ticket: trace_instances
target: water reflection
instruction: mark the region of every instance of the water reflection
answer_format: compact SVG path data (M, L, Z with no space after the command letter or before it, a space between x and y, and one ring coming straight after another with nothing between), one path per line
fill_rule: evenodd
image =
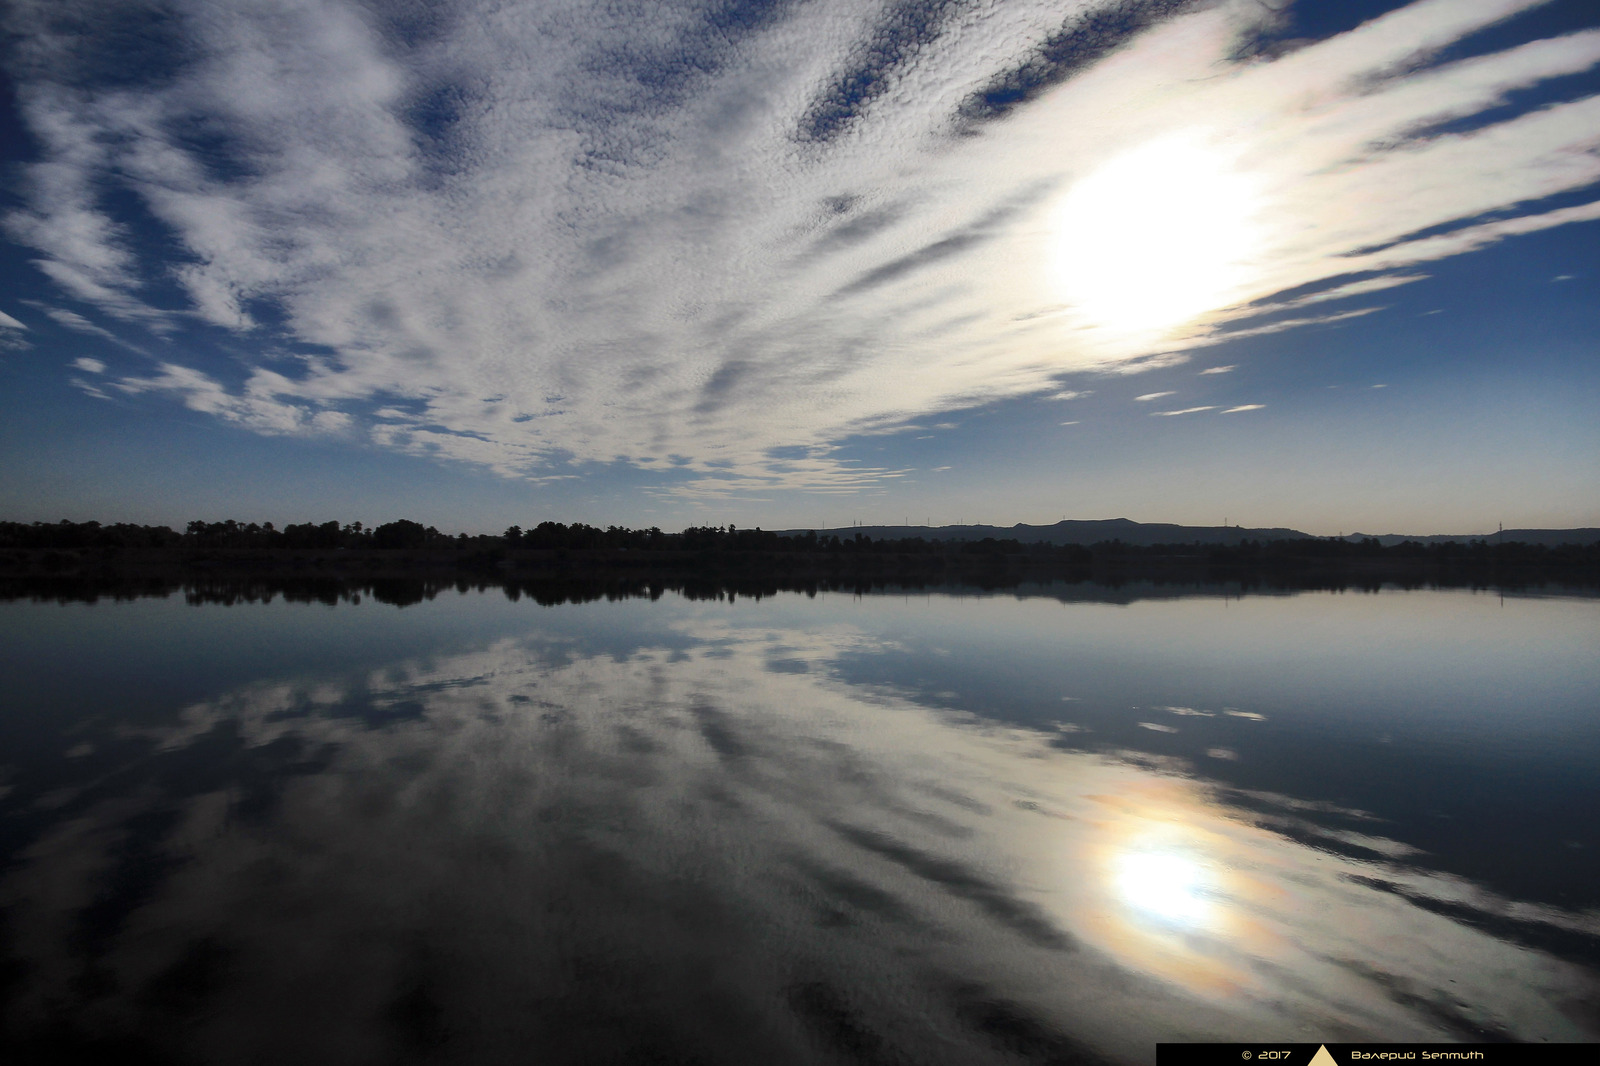
M1193 737L1190 758L1158 748L1191 735L1138 729L1142 721L1234 730L1240 748L1283 716L1219 703L1121 704L1125 731L1110 745L1086 746L1112 729L1092 705L1131 680L1075 659L1077 731L949 691L934 655L880 613L820 611L798 599L742 615L722 604L624 602L517 617L514 632L438 642L438 651L233 686L156 718L118 715L113 688L101 713L52 738L53 759L12 767L3 806L11 863L0 886L6 936L5 1038L15 1047L126 1047L211 1061L247 1048L264 1061L524 1060L531 1047L553 1061L1150 1061L1157 1040L1234 1039L1600 1039L1593 955L1600 923L1593 911L1513 898L1433 863L1377 813L1203 775L1237 761L1197 758L1219 734ZM866 671L909 655L916 671Z
M1125 904L1146 917L1187 930L1197 930L1212 926L1214 919L1213 892L1202 861L1182 850L1182 844L1173 841L1132 846L1124 851L1116 862L1115 891Z

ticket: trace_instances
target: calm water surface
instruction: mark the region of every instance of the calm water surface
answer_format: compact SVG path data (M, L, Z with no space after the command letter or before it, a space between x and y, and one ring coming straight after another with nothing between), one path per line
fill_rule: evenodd
M123 602L0 604L0 1057L103 1050L136 1062L495 1062L915 1063L1152 1062L1158 1040L1600 1040L1600 600L1448 591L1146 598L1066 588L1040 596L783 594L758 600L629 599L547 607L475 590L400 608L379 602L190 604L181 596Z

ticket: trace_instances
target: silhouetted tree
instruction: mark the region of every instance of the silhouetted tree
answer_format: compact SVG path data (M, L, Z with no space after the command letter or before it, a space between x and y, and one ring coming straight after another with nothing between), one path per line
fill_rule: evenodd
M379 549L414 549L424 547L429 539L429 528L410 520L401 519L377 527L372 533L372 547Z

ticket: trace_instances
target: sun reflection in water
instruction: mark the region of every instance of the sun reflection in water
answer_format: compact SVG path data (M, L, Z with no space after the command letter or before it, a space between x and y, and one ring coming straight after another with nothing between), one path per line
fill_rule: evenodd
M1272 909L1275 891L1257 876L1240 870L1236 826L1213 809L1203 793L1180 781L1146 781L1092 796L1101 816L1092 820L1093 837L1075 859L1095 874L1084 881L1069 926L1124 966L1216 1000L1232 1000L1255 984L1252 960L1277 956L1280 939L1262 924L1262 906Z
M1145 917L1170 925L1191 929L1202 928L1209 924L1214 908L1204 867L1191 857L1170 850L1141 850L1124 853L1116 862L1115 883L1116 892L1124 902Z

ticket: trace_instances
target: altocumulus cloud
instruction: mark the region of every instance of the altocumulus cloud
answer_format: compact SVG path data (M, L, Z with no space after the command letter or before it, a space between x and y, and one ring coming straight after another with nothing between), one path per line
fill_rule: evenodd
M204 327L228 332L245 376L173 356L95 386L109 394L159 394L263 433L358 433L384 447L485 465L510 476L540 478L573 464L619 462L675 474L671 491L715 494L794 486L836 490L893 475L830 460L835 441L1007 396L1057 393L1067 374L1160 367L1225 336L1290 329L1367 309L1250 325L1269 310L1366 297L1422 276L1416 267L1524 232L1600 217L1600 206L1550 199L1600 180L1600 99L1521 107L1517 91L1600 62L1600 32L1582 32L1447 62L1434 57L1532 0L1423 0L1343 35L1274 53L1249 53L1276 16L1255 0L1206 4L1099 4L725 0L652 5L446 0L428 6L325 0L13 0L6 21L21 112L40 149L6 229L71 301L145 344ZM1077 185L1177 137L1191 157L1218 160L1218 184L1253 236L1220 289L1157 331L1114 328L1076 304L1050 264L1120 254L1116 227L1081 246L1055 221ZM1139 183L1149 197L1197 193L1178 172ZM1126 242L1160 242L1128 212ZM75 310L53 316L69 328L103 329Z

